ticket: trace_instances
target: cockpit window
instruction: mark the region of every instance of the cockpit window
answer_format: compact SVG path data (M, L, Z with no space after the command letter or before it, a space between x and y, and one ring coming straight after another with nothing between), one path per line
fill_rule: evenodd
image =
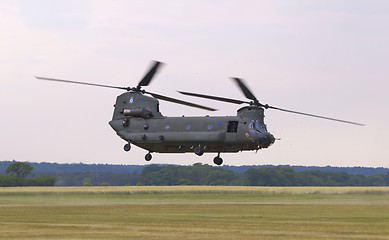
M267 125L262 124L255 120L252 120L249 125L249 129L251 130L255 130L262 133L267 131L266 126Z
M258 122L256 122L255 126L257 131L262 132L264 131L263 126Z

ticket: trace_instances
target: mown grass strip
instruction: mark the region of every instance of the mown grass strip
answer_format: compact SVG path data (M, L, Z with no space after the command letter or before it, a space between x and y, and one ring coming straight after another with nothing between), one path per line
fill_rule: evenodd
M147 186L137 187L92 187L4 188L0 189L0 235L2 239L179 239L341 239L388 239L389 233L389 188L321 188L310 187L294 188L255 187L227 187L185 186L163 187Z
M389 194L389 187L262 187L240 186L126 186L122 187L20 187L0 188L0 195L25 194L55 194L59 193L74 194L166 194L173 193L171 194L187 193L206 194L211 193L234 194L289 194L287 195L294 194Z

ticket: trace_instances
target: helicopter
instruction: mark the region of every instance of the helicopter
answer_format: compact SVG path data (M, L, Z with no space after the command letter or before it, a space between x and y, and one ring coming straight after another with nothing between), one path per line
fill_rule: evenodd
M42 80L85 85L126 90L121 95L117 96L112 119L109 124L121 139L125 141L123 149L127 152L131 150L132 144L148 151L144 159L149 162L152 158L151 153L181 153L192 152L201 157L205 153L217 153L213 160L216 165L221 165L223 161L219 154L224 153L246 151L257 151L271 146L277 140L267 129L264 119L264 109L271 109L350 124L363 126L363 124L332 118L284 109L260 103L253 93L239 77L231 78L237 85L249 101L245 101L209 95L180 91L180 94L241 105L247 104L237 110L236 116L215 116L187 117L183 116L175 117L164 116L160 111L158 99L210 111L216 111L216 109L147 91L142 88L148 86L163 63L155 60L149 69L136 87L122 87L44 77L35 77Z

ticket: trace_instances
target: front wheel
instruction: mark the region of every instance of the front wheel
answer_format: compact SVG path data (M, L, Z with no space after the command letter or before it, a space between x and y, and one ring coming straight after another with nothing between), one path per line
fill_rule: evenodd
M132 146L128 143L124 145L124 149L126 152L130 151L131 147Z
M152 155L149 153L145 155L145 159L146 161L150 161L152 159Z

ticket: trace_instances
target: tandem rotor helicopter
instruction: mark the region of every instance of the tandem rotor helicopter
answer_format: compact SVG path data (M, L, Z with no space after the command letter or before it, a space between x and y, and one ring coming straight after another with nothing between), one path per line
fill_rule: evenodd
M151 153L180 153L193 152L200 157L205 153L218 153L213 161L217 166L223 163L220 153L258 150L270 147L277 139L268 131L264 122L264 109L271 109L350 124L363 126L364 124L284 109L260 103L254 95L240 78L232 78L249 101L245 101L215 96L186 92L178 92L186 95L237 104L247 104L237 110L237 116L214 116L192 117L171 117L163 116L159 110L159 103L158 99L210 111L217 111L215 109L146 91L142 87L148 86L163 63L154 60L151 67L136 87L121 87L43 77L36 77L37 79L44 80L126 90L127 91L117 97L112 119L109 123L119 137L125 141L124 150L129 152L132 144L149 151L145 156L145 161L150 161L152 157Z

